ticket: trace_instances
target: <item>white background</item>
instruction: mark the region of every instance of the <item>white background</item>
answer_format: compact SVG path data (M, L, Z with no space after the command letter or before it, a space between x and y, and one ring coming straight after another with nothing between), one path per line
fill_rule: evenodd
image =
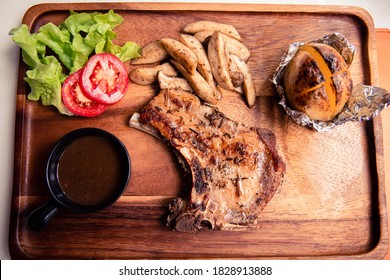
M24 14L28 8L35 4L42 3L42 1L30 0L16 1L18 0L0 0L0 11L2 14L0 17L0 81L1 88L0 97L0 260L10 259L8 247L9 218L10 210L11 191L13 183L13 157L15 107L16 99L15 101L18 62L19 58L19 49L11 40L8 34L9 30L20 25ZM339 1L335 0L287 1L230 1L226 0L222 1L211 1L192 0L180 2L215 2L232 3L236 2L243 3L302 4L337 5L343 5L358 6L367 10L371 14L376 28L390 28L390 0L349 0ZM104 2L131 2L117 0L111 1L107 0ZM95 1L82 1L72 0L71 2L97 2ZM51 2L66 2L66 0L59 1L53 0ZM159 2L167 2L162 0Z

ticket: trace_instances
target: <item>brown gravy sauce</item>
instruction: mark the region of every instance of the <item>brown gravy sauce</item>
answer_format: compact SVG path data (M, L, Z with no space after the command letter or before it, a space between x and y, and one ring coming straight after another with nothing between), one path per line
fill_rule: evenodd
M102 204L109 198L117 192L120 185L121 172L122 172L120 156L118 151L113 144L106 139L98 136L85 136L72 142L62 154L58 164L58 177L61 188L69 199L78 204L90 206Z

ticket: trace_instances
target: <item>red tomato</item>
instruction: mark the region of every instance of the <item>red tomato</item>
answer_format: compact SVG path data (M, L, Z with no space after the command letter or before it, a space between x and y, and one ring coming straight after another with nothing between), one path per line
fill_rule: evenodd
M68 77L63 84L61 93L63 102L66 108L71 112L76 115L88 117L96 116L101 114L105 111L108 106L91 100L86 97L83 93L80 87L79 83L82 70L79 70Z
M109 105L118 102L125 95L129 82L128 75L125 67L121 60L114 55L106 53L100 53L102 54L97 54L91 57L85 66L80 79L80 85L85 95L92 100L101 103Z

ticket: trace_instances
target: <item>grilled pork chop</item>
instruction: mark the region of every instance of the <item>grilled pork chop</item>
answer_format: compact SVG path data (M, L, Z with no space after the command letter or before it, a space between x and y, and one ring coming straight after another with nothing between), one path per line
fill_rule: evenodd
M256 224L259 214L270 200L281 183L285 170L285 165L277 153L274 133L260 128L250 128L229 119L215 107L204 104L193 94L182 91L163 90L142 109L139 118L140 124L144 126L151 126L177 150L185 160L192 174L193 183L189 199L176 198L170 203L169 208L170 213L167 218L167 226L179 231L190 232L196 232L205 227L212 229L231 230L246 229Z

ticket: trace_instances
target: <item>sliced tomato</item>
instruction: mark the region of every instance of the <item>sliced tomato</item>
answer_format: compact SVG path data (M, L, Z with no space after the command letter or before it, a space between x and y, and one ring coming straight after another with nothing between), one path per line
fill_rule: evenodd
M79 83L81 75L82 70L79 70L68 77L63 84L61 94L62 100L66 108L71 112L76 115L88 117L96 116L101 114L105 111L108 106L94 101L88 98L84 95Z
M80 85L85 95L92 100L101 103L109 105L117 102L122 99L126 92L129 82L127 71L122 61L114 55L106 53L100 53L102 54L97 54L91 57L85 66L80 79Z

